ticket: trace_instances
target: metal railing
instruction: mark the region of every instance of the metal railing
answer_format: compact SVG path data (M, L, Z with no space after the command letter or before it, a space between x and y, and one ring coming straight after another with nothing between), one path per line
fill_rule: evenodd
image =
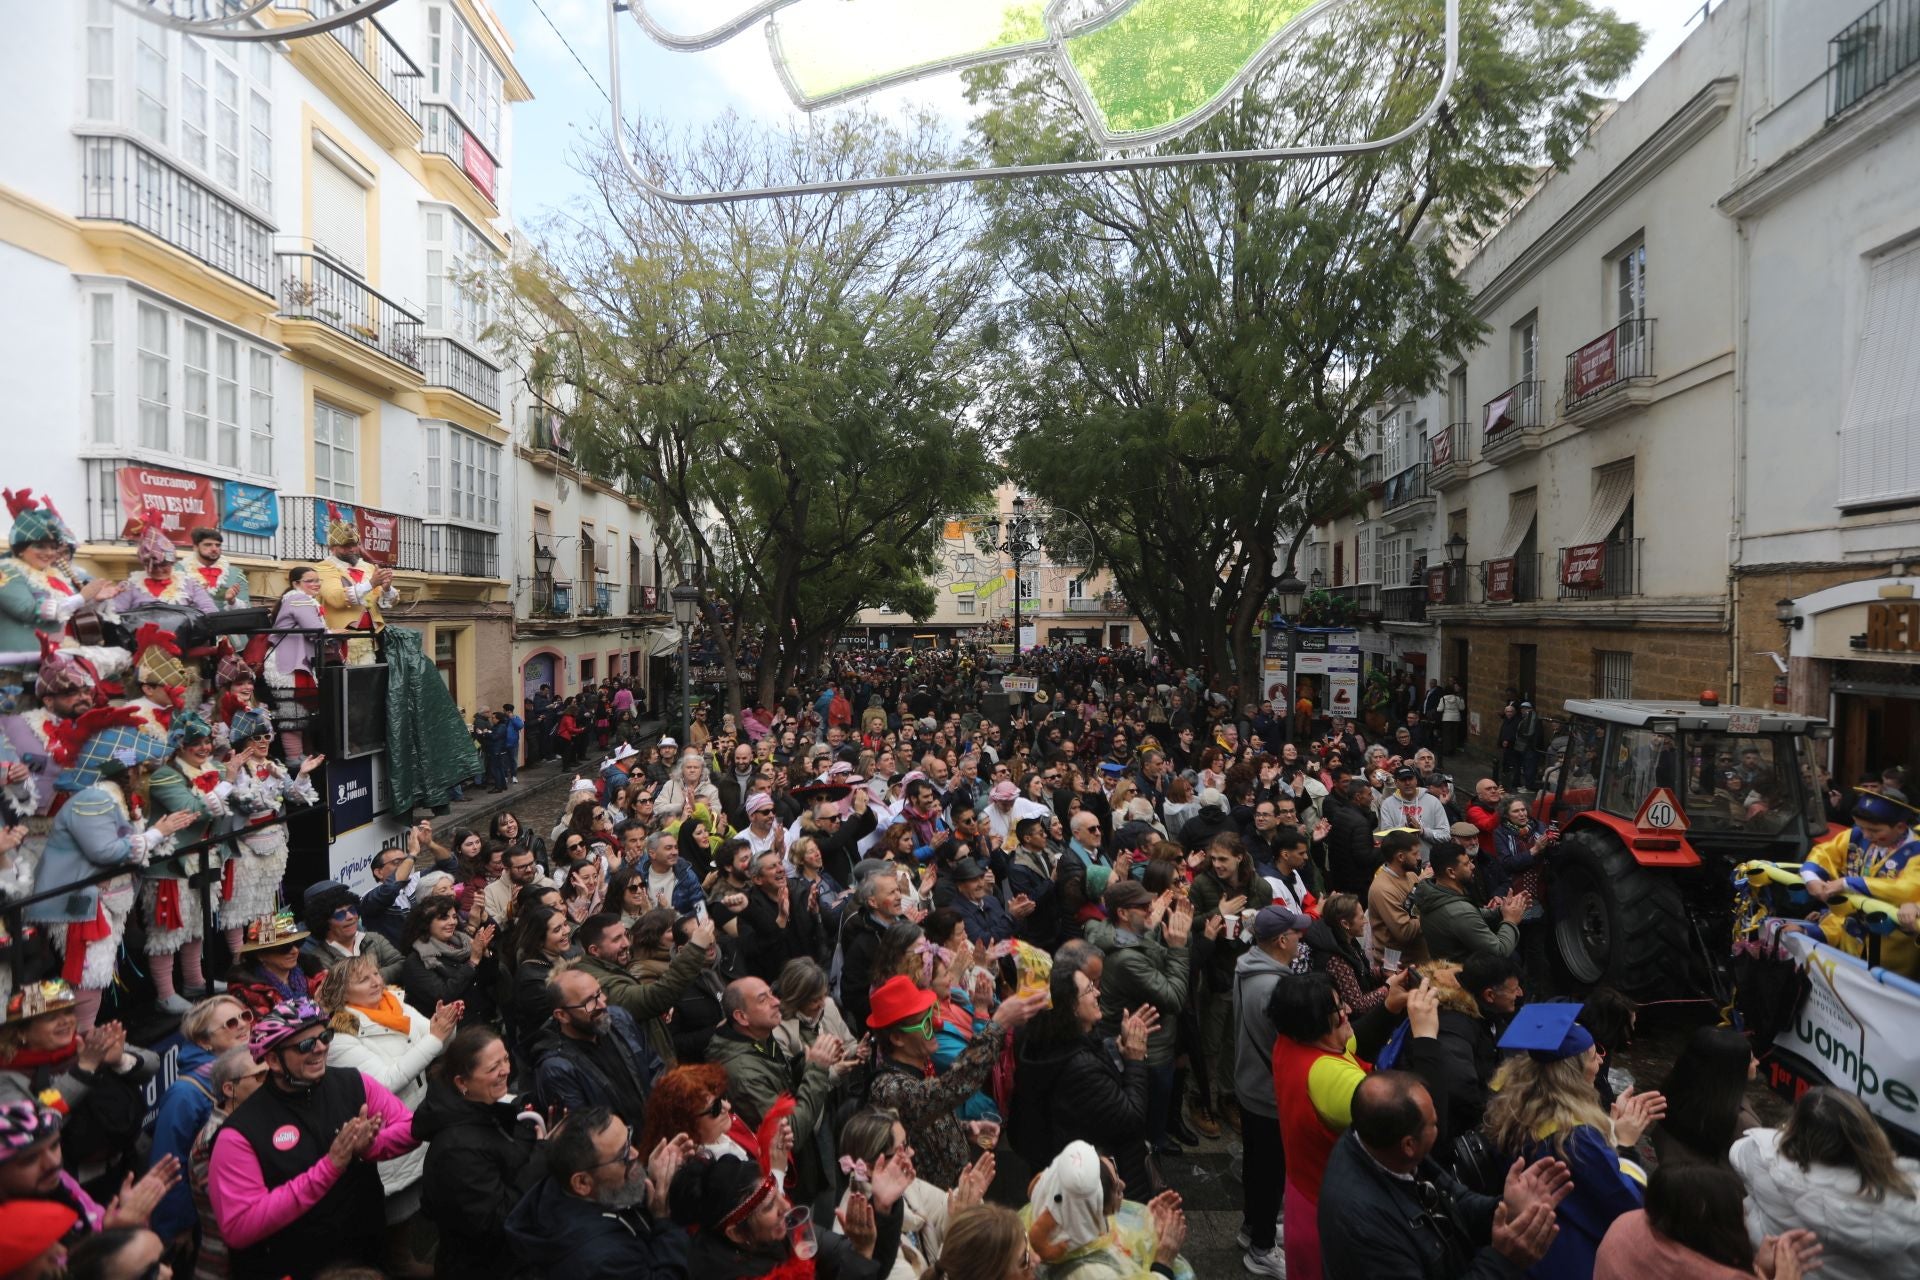
M565 618L573 615L573 583L561 582L544 575L537 574L533 577L530 604L532 618Z
M1332 594L1343 598L1350 602L1357 612L1376 612L1380 610L1380 599L1381 587L1376 582L1367 584L1350 584L1331 587L1326 589Z
M328 34L350 54L368 76L417 123L422 119L421 95L425 80L425 75L377 20L370 18L331 29ZM338 0L276 0L276 10L314 17L337 13L350 6Z
M1491 441L1511 431L1538 428L1541 424L1541 408L1543 397L1543 383L1538 380L1521 380L1487 402L1483 407L1483 437Z
M497 413L500 407L499 367L455 338L441 336L424 338L421 343L420 366L428 386L449 388Z
M1068 613L1104 613L1108 611L1105 601L1100 597L1085 597L1073 598L1069 597L1064 601L1064 610Z
M430 524L425 527L427 543L427 572L451 576L494 578L500 576L496 533L453 525Z
M1383 588L1381 595L1383 620L1398 622L1425 622L1427 609L1426 588L1424 584L1417 586Z
M1581 346L1565 357L1565 404L1569 407L1634 379L1652 376L1654 320L1641 318L1624 321Z
M1381 455L1373 454L1361 460L1358 478L1358 483L1363 486L1369 486L1381 483L1383 464Z
M1397 507L1431 496L1428 484L1428 462L1422 460L1398 472L1385 482L1383 497L1383 510L1389 511Z
M271 295L274 287L272 239L276 229L143 144L124 137L83 136L83 179L80 218L121 222L144 230L247 286Z
M421 367L422 318L379 293L341 266L315 252L278 252L280 314L288 318L318 321L400 363L419 371Z
M1541 556L1538 552L1531 554L1517 554L1513 559L1511 595L1497 599L1493 594L1492 572L1496 561L1482 561L1479 570L1487 601L1491 603L1521 603L1534 602L1541 599Z
M1454 465L1464 466L1471 462L1470 449L1472 438L1472 423L1460 421L1448 425L1430 447L1430 468Z
M1568 585L1564 580L1565 547L1556 560L1556 578L1560 580L1559 599L1598 599L1636 596L1642 593L1640 566L1642 539L1636 538L1630 541L1610 541L1604 544L1600 560L1600 582L1582 585Z
M1920 0L1880 0L1830 40L1827 76L1828 100L1827 120L1838 117L1920 60Z
M628 588L628 614L650 614L658 611L659 605L658 587L646 584L630 584Z
M119 540L129 512L124 511L120 499L119 474L123 468L152 471L165 475L169 470L134 459L85 459L87 509L84 536L88 541L103 542ZM275 555L275 536L223 531L224 548L229 555L270 556ZM234 482L208 477L212 490L211 509L204 520L193 520L194 524L218 525L220 513L226 510L226 485ZM175 469L170 474L199 474Z
M421 147L422 152L444 155L459 167L490 204L496 203L497 158L481 137L469 128L453 108L445 103L430 102L423 105L424 140ZM470 151L469 142L478 152Z
M280 498L280 524L274 554L280 559L291 561L312 561L326 555L325 531L328 520L328 499L311 496L282 494ZM418 572L429 571L423 522L416 517L384 511L353 502L338 501L342 510L349 508L380 520L393 522L393 539L391 551L384 559L370 553L367 559L396 569Z

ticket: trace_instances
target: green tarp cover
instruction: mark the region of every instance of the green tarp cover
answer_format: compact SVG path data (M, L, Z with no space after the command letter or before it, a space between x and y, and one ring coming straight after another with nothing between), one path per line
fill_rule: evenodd
M417 632L389 625L382 634L388 668L387 711L388 782L393 812L401 815L416 807L435 807L449 803L451 790L479 774L480 759L468 725L433 662L425 655L422 636Z

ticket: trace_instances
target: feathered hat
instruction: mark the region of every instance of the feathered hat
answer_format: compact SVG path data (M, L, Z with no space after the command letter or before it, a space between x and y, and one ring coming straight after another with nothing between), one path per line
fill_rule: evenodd
M0 490L12 519L10 538L11 549L16 554L31 543L53 540L67 547L76 546L77 540L47 498L36 499L30 489L14 490Z
M183 689L191 682L191 673L181 658L181 649L174 634L153 623L146 623L139 628L135 637L135 661L138 684L160 684L170 689Z
M135 538L136 556L141 565L151 570L170 567L176 563L178 551L157 520L149 518L142 522Z
M219 643L219 655L216 668L215 683L218 688L224 690L240 683L255 683L256 673L240 654L234 651L230 643L223 639Z
M213 737L213 727L194 710L177 711L171 718L167 738L168 751L177 751L183 746L207 740Z
M35 683L36 696L43 700L51 696L97 689L99 684L97 671L87 659L76 653L57 649L45 633L40 633L41 661Z
M332 501L328 501L326 509L328 518L326 529L326 545L330 548L354 544L360 541L360 535L354 522L346 518Z
M228 738L231 743L238 744L272 732L272 725L266 710L259 707L249 707L235 712L227 723Z
M95 784L103 775L165 760L168 750L164 741L142 730L139 712L128 705L90 709L74 721L53 724L48 735L52 760L64 767L54 782L60 791L75 792Z

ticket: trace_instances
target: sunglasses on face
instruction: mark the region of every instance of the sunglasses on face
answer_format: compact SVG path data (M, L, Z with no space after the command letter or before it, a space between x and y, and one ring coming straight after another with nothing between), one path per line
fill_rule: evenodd
M359 913L356 907L347 906L339 908L332 912L331 919L336 922L345 922L349 920L358 918Z
M239 1013L230 1017L220 1024L223 1029L230 1031L235 1030L244 1025L253 1024L254 1016L250 1010L243 1010Z
M291 1047L295 1052L303 1054L310 1054L330 1044L335 1036L334 1030L329 1027L313 1035L293 1043Z
M930 1007L927 1012L919 1019L911 1023L900 1024L900 1030L924 1036L931 1035L935 1020L935 1011Z
M702 1114L709 1119L718 1118L729 1105L728 1100L724 1094L715 1097Z

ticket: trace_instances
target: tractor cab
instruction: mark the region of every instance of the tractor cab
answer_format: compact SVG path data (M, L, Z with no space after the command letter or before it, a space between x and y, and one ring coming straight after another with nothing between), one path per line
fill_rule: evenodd
M1568 977L1580 985L1608 982L1639 994L1682 987L1715 991L1728 954L1732 923L1731 868L1749 858L1796 861L1827 832L1817 740L1831 736L1825 721L1768 709L1721 706L1708 694L1698 703L1645 700L1569 700L1565 730L1549 743L1545 787L1535 802L1536 817L1559 825L1565 836L1548 856L1549 900L1555 952Z

